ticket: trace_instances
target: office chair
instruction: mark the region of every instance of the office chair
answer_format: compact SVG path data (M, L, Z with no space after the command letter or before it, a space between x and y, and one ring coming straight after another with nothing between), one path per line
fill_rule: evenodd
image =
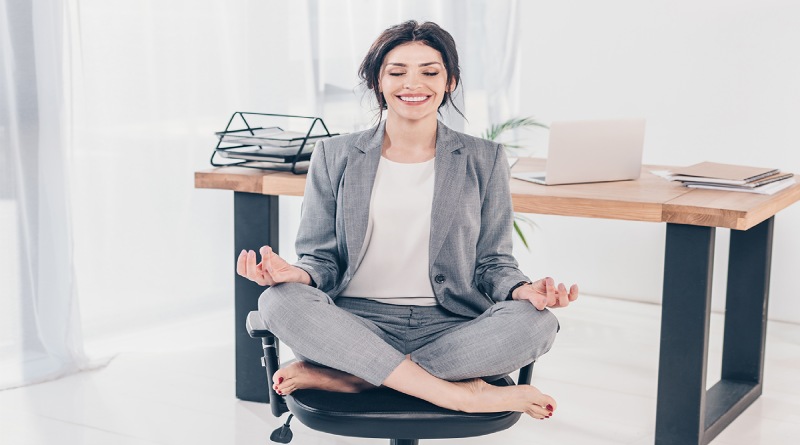
M418 445L420 439L460 438L484 435L507 429L516 423L521 416L521 412L467 413L444 409L417 398L383 387L359 393L339 393L316 390L298 390L285 397L277 394L273 388L272 376L279 368L279 340L266 327L257 311L251 311L247 319L247 331L252 338L261 338L264 351L262 363L266 370L270 406L273 416L279 417L288 411L290 415L285 424L273 432L271 439L276 442L287 443L293 438L288 424L293 416L313 430L344 436L389 439L391 445ZM529 384L533 367L533 362L520 369L518 384ZM489 383L498 386L509 386L515 384L508 375Z

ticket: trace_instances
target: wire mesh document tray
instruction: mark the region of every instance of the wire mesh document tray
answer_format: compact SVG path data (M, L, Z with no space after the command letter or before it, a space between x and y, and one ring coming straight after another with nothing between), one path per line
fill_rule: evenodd
M271 170L290 171L295 174L307 173L309 161L316 141L338 135L330 132L322 119L315 117L247 112L234 112L224 131L216 132L218 141L210 160L212 166L237 166ZM216 160L217 155L229 161L222 164Z

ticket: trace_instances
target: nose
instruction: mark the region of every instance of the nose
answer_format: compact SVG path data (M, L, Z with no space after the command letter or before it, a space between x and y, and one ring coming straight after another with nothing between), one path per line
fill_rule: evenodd
M404 85L405 90L406 89L413 89L419 86L419 79L418 75L413 73L409 73L406 77L406 81Z

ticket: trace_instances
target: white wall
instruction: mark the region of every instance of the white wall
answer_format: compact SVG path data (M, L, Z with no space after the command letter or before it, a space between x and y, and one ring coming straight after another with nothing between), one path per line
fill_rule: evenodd
M521 115L532 115L546 122L563 119L641 116L648 118L644 163L686 165L706 160L780 168L800 173L800 133L795 122L800 115L800 3L788 1L649 1L618 0L608 1L571 0L554 2L521 1ZM660 302L665 226L654 224L531 215L541 228L533 234L533 254L518 248L516 252L524 269L534 276L553 275L556 279L577 281L585 293L654 302ZM770 307L770 319L800 322L800 285L796 280L800 251L800 204L781 212L776 219ZM714 287L714 309L724 308L725 262L717 260ZM718 258L727 258L727 230L717 230ZM541 137L537 147L546 146Z

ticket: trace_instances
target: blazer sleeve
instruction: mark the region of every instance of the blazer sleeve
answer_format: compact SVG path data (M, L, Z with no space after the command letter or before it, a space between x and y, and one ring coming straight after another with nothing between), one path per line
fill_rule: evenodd
M299 259L294 265L306 271L313 280L312 284L321 290L327 292L334 288L338 280L342 266L338 252L335 229L336 225L336 196L334 192L334 185L331 179L325 152L324 142L320 140L315 147L312 156L306 182L303 202L301 208L301 217L295 247Z
M512 287L521 282L531 280L519 270L517 261L512 254L513 208L510 189L510 169L503 145L497 145L497 151L481 209L481 231L478 239L475 276L475 285L484 293L497 302L506 300Z

